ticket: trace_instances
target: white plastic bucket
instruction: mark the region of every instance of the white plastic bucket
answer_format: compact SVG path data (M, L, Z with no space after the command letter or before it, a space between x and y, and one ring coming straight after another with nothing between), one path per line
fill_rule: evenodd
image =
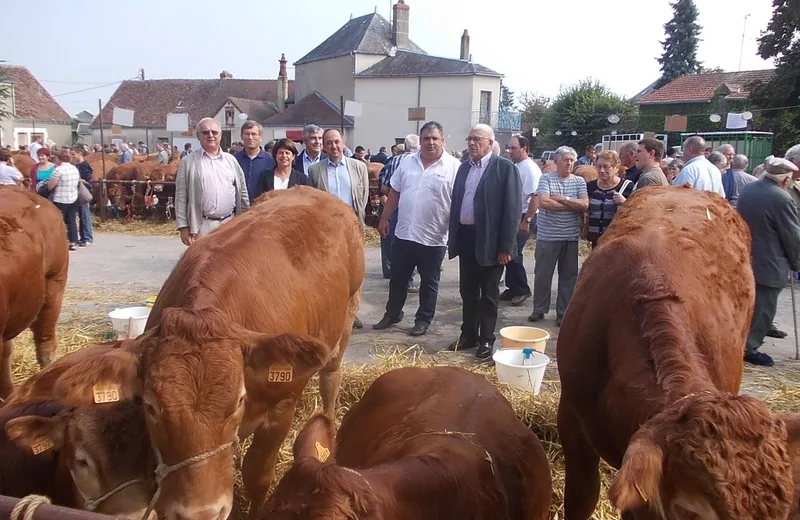
M513 349L532 348L539 352L544 353L547 342L550 338L550 334L546 330L534 327L524 326L510 326L500 329L501 343L503 349Z
M112 326L114 330L120 338L133 338L138 336L143 333L151 310L149 307L129 307L127 308L118 308L108 314L109 317L112 321Z
M550 361L549 357L537 351L532 351L527 361L522 350L512 349L502 349L495 352L492 357L495 362L496 371L499 382L511 385L531 392L535 395L539 394L546 368Z

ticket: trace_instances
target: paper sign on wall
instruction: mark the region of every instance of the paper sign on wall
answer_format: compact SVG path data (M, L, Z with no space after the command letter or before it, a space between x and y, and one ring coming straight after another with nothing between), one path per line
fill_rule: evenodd
M113 112L112 123L116 125L131 127L134 126L134 111L117 107L114 107Z
M747 128L747 120L743 117L743 113L727 113L726 129L743 129Z
M188 130L189 126L188 114L182 113L183 114L168 113L167 116L166 126L166 130L172 132L185 132Z
M345 100L344 114L345 116L356 117L361 117L363 109L363 104L355 101Z

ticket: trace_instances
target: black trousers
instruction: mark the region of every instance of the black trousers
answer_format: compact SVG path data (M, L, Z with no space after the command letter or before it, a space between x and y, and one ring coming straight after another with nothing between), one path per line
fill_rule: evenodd
M475 256L475 226L460 225L458 236L459 266L459 287L462 300L462 337L465 342L472 342L476 340L493 345L495 341L495 331L498 312L499 290L499 281L502 275L504 266L499 264L488 266L482 266L477 263Z
M392 241L389 297L386 307L386 315L394 320L400 318L407 297L410 278L415 268L419 271L420 279L419 299L420 303L415 316L415 322L431 323L435 314L442 263L446 250L446 246L427 246L411 241L401 239L395 236Z
M77 243L78 239L78 230L76 220L78 207L77 203L66 204L62 203L54 202L55 206L61 211L66 228L69 242L72 243Z

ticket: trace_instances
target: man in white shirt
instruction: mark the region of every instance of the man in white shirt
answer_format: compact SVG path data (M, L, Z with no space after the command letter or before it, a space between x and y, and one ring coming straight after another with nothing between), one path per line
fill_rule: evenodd
M0 185L18 185L23 179L23 175L14 167L13 159L9 151L5 149L0 149Z
M510 301L511 305L516 306L522 305L531 295L530 289L523 261L523 250L530 236L531 227L535 228L535 216L538 209L535 195L542 173L540 169L529 156L529 143L527 138L523 136L513 136L509 142L510 158L516 165L520 176L522 188L522 206L523 213L520 220L520 227L517 239L518 255L505 265L505 283L507 288L499 297L499 301Z
M704 139L700 136L693 136L686 139L683 145L683 151L685 163L683 168L679 174L672 183L673 186L680 186L687 184L691 187L698 190L714 192L725 198L725 193L722 183L721 171L706 158L705 153L707 145Z
M30 145L28 150L31 157L34 161L38 163L39 161L37 154L39 149L43 148L42 142L43 138L42 135L37 135L33 138L33 142Z
M404 157L391 177L391 188L379 225L380 234L385 237L389 234L389 217L398 207L398 219L391 251L391 274L388 300L384 317L372 327L379 331L403 320L403 309L408 291L408 281L415 267L420 275L419 306L415 316L415 325L408 333L413 336L420 336L426 333L434 317L442 262L446 251L453 187L460 162L444 151L445 141L442 126L433 120L424 124L420 132L420 151Z

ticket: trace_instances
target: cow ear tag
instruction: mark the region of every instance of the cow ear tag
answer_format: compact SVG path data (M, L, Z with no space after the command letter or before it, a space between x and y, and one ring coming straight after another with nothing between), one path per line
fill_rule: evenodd
M316 441L315 446L317 453L317 459L321 462L325 462L329 458L330 454L330 450L322 445Z
M34 455L38 455L49 450L53 448L54 446L53 442L49 439L45 439L33 445L32 444L31 448Z
M273 364L269 366L268 373L268 382L273 383L288 383L292 381L293 377L293 367L288 364Z
M117 402L120 401L119 390L118 385L111 383L97 383L92 388L94 402L97 404Z

